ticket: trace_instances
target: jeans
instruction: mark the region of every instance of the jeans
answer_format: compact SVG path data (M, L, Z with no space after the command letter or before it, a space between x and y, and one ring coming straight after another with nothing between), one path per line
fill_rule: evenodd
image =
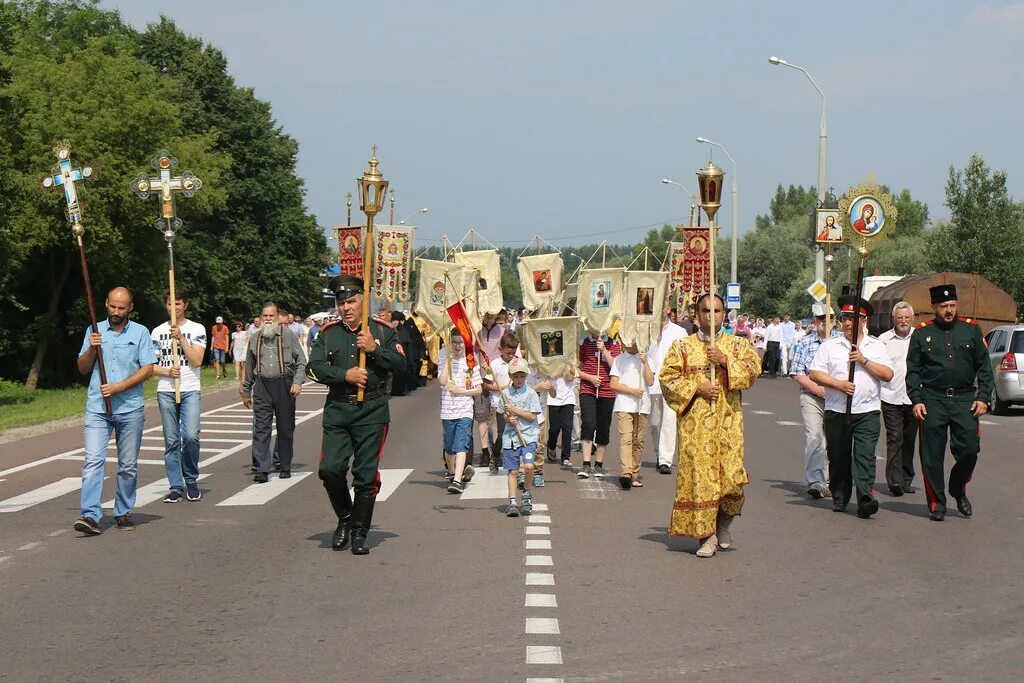
M183 492L185 485L195 484L199 473L200 439L200 391L181 392L181 404L175 403L173 392L158 392L157 397L162 424L165 444L164 462L170 489Z
M826 442L824 430L824 399L801 392L799 398L800 409L805 429L805 480L808 485L815 484L826 485L825 463L826 459Z
M82 472L81 515L98 521L102 519L101 501L107 446L112 430L115 434L118 462L114 516L120 516L130 512L135 503L137 479L137 462L141 444L144 421L144 407L133 411L109 416L104 413L85 412L84 431L85 460Z

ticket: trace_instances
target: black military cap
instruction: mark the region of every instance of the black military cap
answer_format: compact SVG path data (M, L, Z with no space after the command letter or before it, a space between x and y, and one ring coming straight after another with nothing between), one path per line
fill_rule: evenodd
M853 295L844 295L839 298L839 306L841 315L851 313L858 313L861 315L870 317L873 313L873 308L870 302L863 298Z
M337 300L342 301L346 300L358 294L362 294L364 285L363 280L358 277L342 274L331 279L329 283L329 289L334 292Z
M937 304L958 299L956 287L952 284L943 284L929 288L930 294L932 304Z

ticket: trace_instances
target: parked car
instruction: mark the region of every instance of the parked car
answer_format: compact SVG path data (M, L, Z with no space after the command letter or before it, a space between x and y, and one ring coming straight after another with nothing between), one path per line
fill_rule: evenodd
M1024 325L1004 325L993 328L985 337L995 378L995 390L991 402L993 412L998 415L1006 414L1013 403L1024 403Z

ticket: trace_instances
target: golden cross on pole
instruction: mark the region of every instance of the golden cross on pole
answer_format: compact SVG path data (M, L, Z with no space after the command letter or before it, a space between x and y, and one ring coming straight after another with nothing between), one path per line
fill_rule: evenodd
M141 198L145 199L152 195L158 195L160 202L160 215L155 226L163 235L168 247L169 267L168 271L170 306L170 323L172 328L177 327L173 242L182 223L176 216L175 196L179 193L186 197L192 197L202 186L202 181L190 172L185 172L180 176L172 177L171 172L179 162L165 150L160 150L152 163L159 175L151 178L142 172L131 183L131 189ZM180 367L178 339L172 337L172 367L176 369ZM174 378L175 398L176 403L181 403L180 376Z

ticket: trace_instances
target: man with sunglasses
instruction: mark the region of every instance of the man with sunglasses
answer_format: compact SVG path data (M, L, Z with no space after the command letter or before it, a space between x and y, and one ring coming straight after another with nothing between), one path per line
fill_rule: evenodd
M875 448L880 434L881 384L891 380L894 373L885 345L867 333L867 321L873 311L871 304L860 296L846 295L839 299L841 325L843 336L831 338L822 344L810 365L810 380L825 387L825 413L824 426L830 475L830 486L834 512L844 512L855 487L857 496L857 516L866 519L878 511L878 502L873 495L875 476ZM849 381L849 369L852 362L855 367L853 382ZM848 399L851 405L850 415L846 416ZM852 342L857 329L856 343Z
M929 289L935 318L918 326L911 338L908 349L906 384L914 415L922 425L921 446L922 471L931 520L943 521L945 516L944 461L948 430L951 452L955 462L949 477L949 493L956 501L958 511L966 518L974 513L966 492L966 485L970 480L980 452L979 419L987 410L987 401L994 388L994 377L980 327L971 319L957 316L958 297L955 285L944 284Z

